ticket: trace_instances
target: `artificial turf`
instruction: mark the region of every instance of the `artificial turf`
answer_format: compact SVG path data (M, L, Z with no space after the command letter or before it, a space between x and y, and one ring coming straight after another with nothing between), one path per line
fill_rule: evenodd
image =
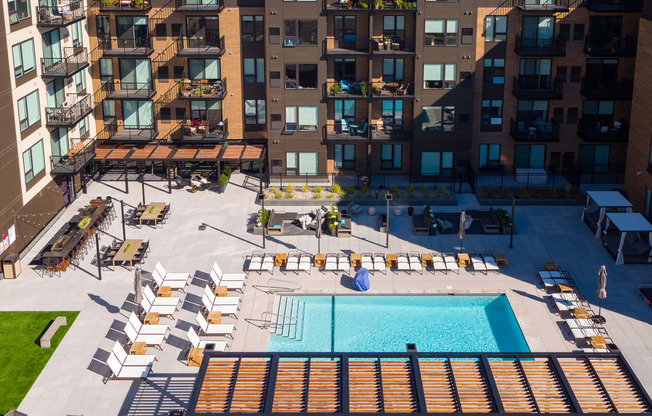
M0 312L0 415L17 408L78 315L78 311L53 312ZM57 316L65 316L67 320L67 325L58 329L51 341L51 349L40 348L38 341L39 337Z

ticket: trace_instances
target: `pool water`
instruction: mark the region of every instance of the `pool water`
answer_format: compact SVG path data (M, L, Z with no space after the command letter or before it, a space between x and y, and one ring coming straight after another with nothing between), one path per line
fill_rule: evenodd
M506 296L438 295L345 295L331 296L294 295L278 297L277 312L285 318L279 318L280 324L271 328L267 348L268 352L406 352L406 343L415 343L419 352L530 352Z

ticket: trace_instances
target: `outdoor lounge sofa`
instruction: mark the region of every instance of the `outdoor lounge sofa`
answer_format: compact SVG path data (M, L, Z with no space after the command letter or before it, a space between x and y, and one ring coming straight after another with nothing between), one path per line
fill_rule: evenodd
M424 218L424 214L413 214L411 218L412 218L413 230L415 235L422 235L426 236L429 235L429 228Z

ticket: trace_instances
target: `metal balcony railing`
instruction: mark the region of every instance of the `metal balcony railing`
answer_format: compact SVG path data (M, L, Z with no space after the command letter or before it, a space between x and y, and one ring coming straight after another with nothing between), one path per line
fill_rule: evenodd
M384 123L381 125L376 125L372 126L371 131L371 139L374 140L381 141L385 140L390 141L409 141L413 138L412 131L405 130L412 126L406 126L402 124L396 124Z
M370 136L370 128L369 123L364 119L356 121L338 121L330 120L322 127L323 138L324 142L343 141L356 141L360 142L367 141Z
M640 12L642 8L643 2L642 0L587 0L586 5L589 10L600 12Z
M113 80L102 83L101 88L106 94L106 99L116 100L133 99L150 99L154 96L155 92L152 80L133 82L126 82L119 80Z
M569 9L569 0L517 0L517 4L520 9L526 11L540 12L549 11L551 12L566 11Z
M516 142L554 142L559 141L559 123L554 121L552 122L543 122L535 124L531 122L518 121L511 118L511 123L510 134Z
M392 54L406 54L410 55L415 53L415 39L397 38L382 38L378 37L370 40L370 49L373 54L385 55Z
M135 38L126 36L115 37L104 36L106 37L98 37L98 49L102 50L105 56L149 56L153 51L151 44L151 39L147 36L140 36Z
M325 55L339 56L360 55L365 55L369 53L368 47L370 45L365 41L362 46L359 46L357 40L345 41L332 38L327 38L322 41L322 54Z
M228 119L218 122L202 120L194 123L190 122L185 122L181 124L182 140L187 143L190 142L215 142L224 141L228 135Z
M581 94L585 96L586 98L596 100L629 100L632 98L633 90L633 82L627 78L623 78L620 82L589 82L582 76L581 87Z
M219 37L219 33L216 31L206 31L194 36L188 37L179 37L177 41L179 43L178 56L222 56L225 51L225 37L223 36Z
M175 0L175 10L181 12L221 12L224 8L224 4L223 0L212 0L209 2L205 0Z
M60 3L55 6L46 5L36 6L36 14L38 21L38 26L43 27L64 27L71 24L86 18L86 11L81 1L73 1L66 3Z
M412 97L414 93L413 83L405 81L380 81L371 83L371 94L373 98L406 97Z
M132 12L145 12L151 9L151 4L149 0L101 0L100 7L100 11L109 11Z
M89 65L89 56L86 47L80 47L78 48L64 48L64 57L60 58L41 58L42 74L45 77L69 77Z
M129 125L125 124L121 126L114 124L108 133L108 140L112 142L123 143L147 143L154 139L158 134L154 126Z
M91 94L87 94L70 106L54 107L46 107L46 125L49 127L72 127L78 123L83 118L92 112L93 108L93 102Z
M180 82L179 94L179 98L186 99L223 99L227 93L227 88L226 79L224 78L220 80L208 80L204 79L200 80L195 80L185 79Z
M517 34L515 51L522 56L565 56L566 52L566 40L556 37L549 39L535 39L523 38Z
M406 11L416 11L418 6L418 1L396 0L382 0L379 2L372 0L323 0L322 5L324 11L329 11L333 12L340 11L353 11L366 12L370 11L379 12L391 12L399 10Z
M561 99L563 96L563 82L557 78L551 83L550 76L548 75L521 75L518 77L513 77L513 95L521 99Z
M586 115L578 120L578 126L577 135L587 142L623 142L628 141L629 125L622 121L613 121L613 116L596 116Z
M625 38L617 37L606 40L598 35L594 36L586 35L585 40L585 45L584 49L587 54L598 57L615 57L636 56L637 38L630 36L626 36Z
M60 174L64 175L69 174L76 174L95 157L95 150L98 144L97 140L92 139L79 151L72 150L65 155L56 155L50 156L51 166L51 174L56 175Z

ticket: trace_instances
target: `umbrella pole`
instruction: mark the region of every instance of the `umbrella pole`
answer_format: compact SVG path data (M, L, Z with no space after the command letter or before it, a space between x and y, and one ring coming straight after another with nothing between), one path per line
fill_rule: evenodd
M599 301L599 311L598 315L601 316L601 308L602 298L600 298Z
M464 239L461 239L461 243L460 252L463 253L463 243Z

